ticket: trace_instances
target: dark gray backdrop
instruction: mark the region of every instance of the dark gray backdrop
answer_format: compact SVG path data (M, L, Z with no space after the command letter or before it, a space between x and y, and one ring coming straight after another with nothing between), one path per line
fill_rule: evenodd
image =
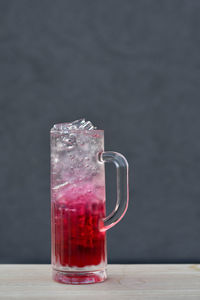
M100 128L105 130L106 149L121 152L126 156L130 164L130 204L128 212L122 222L108 232L108 243L109 261L117 263L136 262L189 262L200 261L200 183L200 143L199 139L200 77L200 17L200 1L173 0L165 1L128 1L124 0L88 1L47 0L23 1L0 0L0 135L0 181L1 203L0 234L0 263L46 263L50 261L50 208L49 185L49 130L54 123L68 121L84 117L92 121ZM109 211L115 205L115 174L112 166L108 171L108 192L107 201Z

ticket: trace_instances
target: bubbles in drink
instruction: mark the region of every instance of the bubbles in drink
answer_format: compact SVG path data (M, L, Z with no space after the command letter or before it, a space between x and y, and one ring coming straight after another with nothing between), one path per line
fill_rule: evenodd
M85 180L91 180L100 173L101 167L100 163L98 163L98 153L103 150L103 144L102 133L95 130L97 128L89 121L85 121L85 119L81 119L70 123L55 124L51 130L51 137L52 141L51 146L51 159L54 176L53 175L52 185L59 186L63 184L67 181L71 183L75 182L79 182Z

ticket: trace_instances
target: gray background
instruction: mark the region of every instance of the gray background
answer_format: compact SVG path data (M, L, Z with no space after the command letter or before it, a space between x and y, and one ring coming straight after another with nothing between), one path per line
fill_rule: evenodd
M128 212L122 222L108 232L108 244L109 262L121 263L160 262L200 262L200 186L199 182L200 166L199 116L200 102L200 51L200 1L165 1L128 1L124 0L88 1L54 1L48 0L22 1L0 0L0 7L0 187L1 197L0 240L0 263L50 263L50 208L49 185L49 131L52 124L85 117L105 131L106 150L113 150L124 153L130 164L130 204ZM107 198L108 210L111 210L115 202L115 168L109 167L107 171Z

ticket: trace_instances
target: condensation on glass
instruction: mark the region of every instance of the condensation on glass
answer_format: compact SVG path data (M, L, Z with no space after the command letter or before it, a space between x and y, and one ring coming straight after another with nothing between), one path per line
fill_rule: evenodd
M128 164L123 155L115 152L104 152L104 131L95 129L93 125L83 119L70 123L55 124L51 130L51 217L52 239L52 257L53 279L62 283L80 284L100 282L106 279L107 250L106 249L106 230L110 228L120 221L127 209L128 203ZM116 207L110 215L106 216L105 205L105 173L104 162L112 162L116 165L117 171L117 198Z

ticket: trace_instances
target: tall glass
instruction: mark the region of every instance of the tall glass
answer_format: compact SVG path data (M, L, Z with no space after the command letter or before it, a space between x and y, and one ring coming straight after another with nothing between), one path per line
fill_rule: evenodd
M52 237L52 256L53 278L57 282L76 284L100 282L106 279L106 266L107 262L106 243L106 230L116 224L123 216L127 208L128 202L128 165L126 159L120 154L113 152L104 152L104 130L98 130L66 129L66 123L54 125L51 131L51 215ZM107 218L105 210L105 176L104 161L114 162L117 168L117 203L113 212Z

